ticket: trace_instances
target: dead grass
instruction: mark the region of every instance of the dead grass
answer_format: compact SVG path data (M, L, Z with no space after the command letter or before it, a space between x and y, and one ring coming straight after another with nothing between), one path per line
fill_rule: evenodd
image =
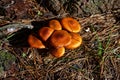
M6 30L8 26L6 27L1 27L0 29L0 54L5 53L11 54L17 58L13 61L8 64L12 66L5 70L1 68L6 66L5 65L3 66L4 61L3 62L1 60L0 64L0 79L7 80L5 79L11 80L15 80L13 79L20 80L22 79L27 80L119 80L120 78L120 22L118 21L119 15L116 15L118 11L111 14L112 13L104 14L100 14L92 15L88 17L81 18L79 17L75 17L80 23L82 27L82 31L78 34L82 35L83 41L82 45L78 48L73 50L66 50L65 54L64 56L60 58L56 58L51 56L48 49L44 50L35 49L31 48L20 48L10 47L8 40L12 35L7 32ZM12 6L16 11L19 7L22 11L18 11L14 14L17 15L17 20L13 20L12 22L21 24L22 21L25 21L24 20L18 19L23 17L25 15L18 15L24 13L31 18L33 18L37 20L45 20L49 18L53 18L55 17L49 13L48 12L50 12L46 10L42 7L40 7L35 3L32 2L36 0L30 0L24 4L27 4L25 7L28 9L24 10L23 11L22 7L16 5L24 2L18 2L17 4ZM0 26L2 26L11 23L10 21L2 20L3 17L0 16ZM26 19L25 23L29 24L32 20ZM54 16L61 18L61 16L65 16L68 14L63 14L65 15ZM18 28L15 24L11 25L16 27L13 28ZM41 16L42 14L43 13L47 13L46 15ZM20 28L25 25L19 25L19 29ZM27 10L29 10L29 16L26 11ZM11 17L12 19L16 16L12 15ZM4 58L0 56L0 60ZM31 9L31 5L34 5ZM6 16L10 18L10 15ZM2 37L1 35L5 34ZM7 62L6 57L4 60L6 60ZM28 5L28 3L32 4ZM9 13L9 8L8 11Z
M7 50L8 51L16 57L16 63L18 70L17 70L13 73L10 75L6 75L6 77L2 77L8 79L6 78L26 79L33 80L31 79L44 80L103 80L119 80L120 78L120 26L117 22L112 14L96 14L98 15L93 15L89 17L85 18L80 18L76 17L76 19L80 22L82 26L82 30L80 33L83 39L83 41L82 45L78 48L74 50L67 50L64 56L60 58L55 58L50 56L52 55L49 55L49 51L47 52L42 51L40 50L29 48L15 48L7 46L6 47L5 45L3 50ZM0 41L3 42L4 44L4 41ZM45 54L46 56L43 55Z

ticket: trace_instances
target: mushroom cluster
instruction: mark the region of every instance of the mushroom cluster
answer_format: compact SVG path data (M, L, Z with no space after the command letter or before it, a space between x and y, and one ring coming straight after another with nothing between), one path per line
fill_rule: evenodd
M78 21L73 18L69 17L65 17L65 18L60 19L62 20L55 19L51 20L48 22L48 26L45 26L39 29L37 32L40 38L38 38L30 34L28 38L28 42L31 47L36 48L42 49L45 48L50 48L51 50L51 54L56 57L58 58L64 55L65 51L65 49L74 49L80 46L82 42L82 40L81 36L77 33L80 32L81 28L81 26ZM48 43L46 44L43 43Z

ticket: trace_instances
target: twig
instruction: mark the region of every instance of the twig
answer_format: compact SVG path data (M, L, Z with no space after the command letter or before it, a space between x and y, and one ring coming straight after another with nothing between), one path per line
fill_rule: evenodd
M34 27L32 25L28 24L16 23L11 23L13 24L6 25L0 28L0 30L5 30L9 28L27 28L32 29Z

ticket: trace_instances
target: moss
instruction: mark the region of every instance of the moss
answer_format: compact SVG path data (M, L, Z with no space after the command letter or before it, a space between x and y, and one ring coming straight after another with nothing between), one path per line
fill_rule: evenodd
M9 68L12 64L13 63L14 63L16 59L15 56L8 52L1 50L0 53L0 66L1 64L0 68L1 70L0 71L4 69L5 70L9 69Z

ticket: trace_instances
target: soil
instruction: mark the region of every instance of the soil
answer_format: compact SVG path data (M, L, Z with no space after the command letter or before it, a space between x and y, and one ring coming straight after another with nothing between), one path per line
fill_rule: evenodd
M0 80L56 80L120 80L120 0L101 0L103 1L97 0L0 0ZM72 17L76 19L81 25L82 29L79 33L82 37L83 41L81 46L76 49L72 50L66 50L65 55L60 58L56 58L50 55L50 49L37 49L29 47L27 40L29 34L31 34L31 33L37 37L38 37L36 34L38 29L39 29L48 23L49 20L54 19L54 18L59 20L64 17ZM44 43L47 44L49 43Z

